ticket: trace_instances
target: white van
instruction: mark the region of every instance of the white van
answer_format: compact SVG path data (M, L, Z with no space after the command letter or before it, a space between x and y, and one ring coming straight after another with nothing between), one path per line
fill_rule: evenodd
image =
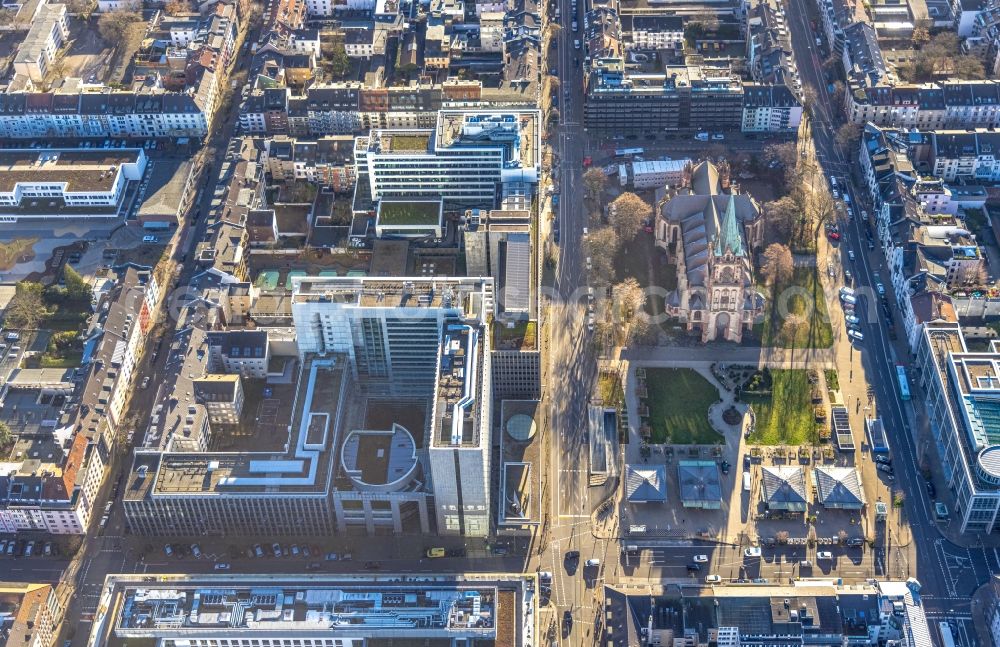
M751 490L751 482L752 484L751 473L748 471L743 471L743 489L748 492Z

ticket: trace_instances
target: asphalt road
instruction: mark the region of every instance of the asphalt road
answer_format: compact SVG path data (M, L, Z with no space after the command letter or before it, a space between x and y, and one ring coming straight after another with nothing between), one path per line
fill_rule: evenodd
M901 563L907 559L893 546L891 536L886 538L883 566L890 576L898 577L901 571L920 580L929 608L962 619L968 612L970 594L1000 567L1000 556L991 549L967 549L943 539L931 515L931 505L919 469L920 458L911 430L912 404L901 401L896 385L896 356L875 294L876 274L885 285L890 277L879 247L869 250L861 217L842 222L841 229L845 234L840 246L854 251L855 260L851 269L855 279L854 289L867 288L858 308L864 340L855 345L863 363L887 432L896 468L894 488L904 494L906 516L910 524L916 563ZM866 191L856 185L850 173L856 162L853 154L845 157L834 145L835 128L843 121L840 109L834 106L829 98L805 3L786 2L793 47L803 82L816 90L818 99L812 122L812 137L824 180L834 175L849 191L855 208L868 202ZM897 309L893 308L895 321L900 322ZM971 638L963 644L978 644Z

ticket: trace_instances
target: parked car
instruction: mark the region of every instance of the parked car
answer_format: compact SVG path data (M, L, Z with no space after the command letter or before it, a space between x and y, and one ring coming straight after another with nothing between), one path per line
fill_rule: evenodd
M707 563L709 560L707 555L703 554L700 554L693 557L693 561L697 563Z
M255 544L253 548L254 554L259 558L264 557L264 552L263 547L259 544Z
M591 558L593 559L589 559L585 562L585 566L590 567L595 567L600 566L600 559L596 558Z
M860 322L860 319L856 316L852 314L845 315L846 322L851 325L857 326Z
M337 561L339 557L337 553L335 552L328 552L325 556L325 560L328 561Z
M744 553L745 557L761 557L761 548L753 546L751 547L745 548Z
M446 549L442 547L434 547L426 550L425 553L426 557L431 558L442 558L446 556Z
M833 559L832 552L828 551L817 551L816 556L817 560L822 561L828 561Z
M863 333L857 330L849 329L847 332L848 336L857 341L863 341L864 337Z
M191 548L191 552L194 557L199 559L202 555L202 552L198 544L192 544Z
M878 463L876 466L878 470L891 475L894 471L891 465L886 464L882 463Z
M272 543L272 551L273 555L277 558L282 556L282 549L279 543Z
M722 581L721 575L716 574L708 575L705 579L706 583L718 583Z
M882 454L878 454L874 456L874 462L881 464L891 465L892 462L890 457Z
M215 564L214 567L215 570L229 570L230 568L230 564L228 563L221 562Z

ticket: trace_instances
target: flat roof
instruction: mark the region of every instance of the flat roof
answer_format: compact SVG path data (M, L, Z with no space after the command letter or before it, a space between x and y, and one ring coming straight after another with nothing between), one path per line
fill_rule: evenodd
M332 359L306 361L302 366L295 395L295 404L286 451L267 452L253 451L228 452L166 451L162 452L138 450L126 484L125 499L140 500L148 496L189 494L193 495L252 494L283 491L322 494L327 491L327 483L332 452L329 438L334 429L326 427L326 442L318 442L311 423L320 415L333 425L338 418L346 362L339 355ZM245 406L257 406L257 402Z
M35 183L48 182L66 184L65 192L93 191L107 192L113 187L117 173L123 164L133 164L138 162L141 154L141 149L12 149L0 151L0 192L12 192L19 183Z

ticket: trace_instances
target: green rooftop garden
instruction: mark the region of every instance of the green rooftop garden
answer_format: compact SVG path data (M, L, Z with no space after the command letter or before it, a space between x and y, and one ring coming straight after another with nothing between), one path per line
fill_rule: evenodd
M413 135L392 135L389 144L389 148L391 152L412 151L423 151L427 150L430 139L430 134L415 134Z
M424 225L429 226L438 224L440 216L440 202L390 202L382 201L379 207L379 225Z

